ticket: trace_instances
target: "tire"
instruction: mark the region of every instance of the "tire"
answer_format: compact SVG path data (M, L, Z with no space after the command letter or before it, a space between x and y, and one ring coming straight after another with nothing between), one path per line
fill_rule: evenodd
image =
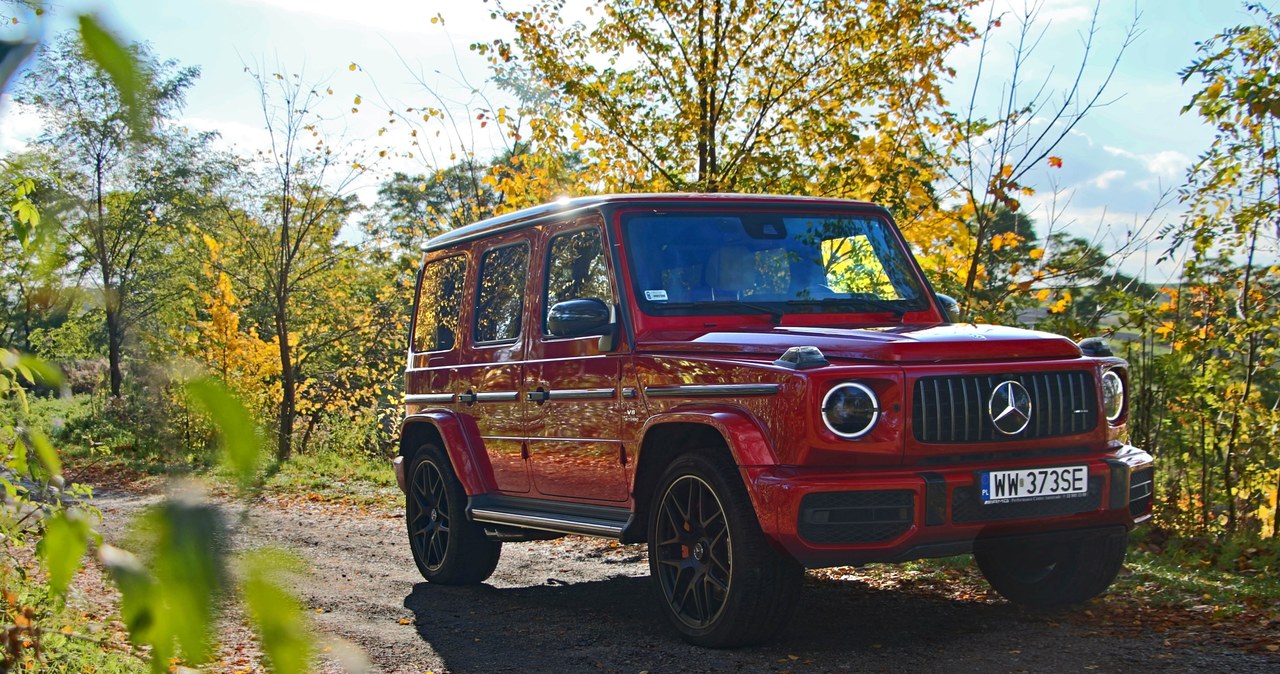
M675 460L659 481L649 508L648 536L651 583L663 613L686 641L702 647L723 648L757 644L775 635L793 612L803 575L803 566L771 548L760 528L750 499L733 463L708 456L709 452L685 454Z
M1009 601L1034 608L1054 608L1084 602L1104 592L1114 580L1124 561L1128 536L1124 530L1092 534L1084 538L1066 538L1060 541L1028 543L1014 539L975 542L974 556L978 566L990 585Z
M448 585L477 584L488 578L496 567L501 551L501 542L488 540L481 527L467 519L465 513L466 496L442 450L437 446L429 444L423 446L414 456L408 471L406 507L406 522L411 551L420 572L427 581Z

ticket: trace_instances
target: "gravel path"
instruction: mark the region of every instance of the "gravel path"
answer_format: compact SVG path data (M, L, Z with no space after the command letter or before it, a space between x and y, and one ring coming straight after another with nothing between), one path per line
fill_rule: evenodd
M1194 672L1280 672L1280 658L1206 646L1142 630L1138 636L1119 637L1079 619L1087 607L1065 618L1035 614L992 599L957 600L923 586L881 590L850 574L840 578L807 576L797 616L776 641L766 646L728 651L711 651L685 645L665 623L651 597L644 548L579 537L505 545L498 569L486 584L467 588L434 586L421 581L407 549L402 515L305 501L254 504L239 538L239 546L275 545L292 549L311 563L312 575L298 580L297 591L321 631L334 637L319 668L337 672L361 658L339 659L343 640L357 645L376 672L415 673L561 672L565 673L756 672L1128 672L1142 670ZM126 518L152 497L106 491L96 499L105 516L108 543L120 535ZM240 643L224 646L251 659L256 650ZM231 626L225 639L245 639L247 631Z

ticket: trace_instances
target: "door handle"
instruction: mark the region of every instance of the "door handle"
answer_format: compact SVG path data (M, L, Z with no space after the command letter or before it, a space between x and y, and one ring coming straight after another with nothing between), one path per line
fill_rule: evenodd
M538 389L526 392L526 401L533 402L540 404L550 399L550 393L542 387L539 387Z

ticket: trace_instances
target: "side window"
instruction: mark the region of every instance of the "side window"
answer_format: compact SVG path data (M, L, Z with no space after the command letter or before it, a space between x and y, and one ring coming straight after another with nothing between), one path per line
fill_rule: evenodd
M527 244L517 244L489 250L482 256L475 313L474 341L478 343L513 340L519 336L528 264L529 250Z
M462 255L429 262L423 272L412 350L419 352L450 350L455 346L465 271L465 259Z
M548 250L546 293L543 318L544 332L546 315L552 305L566 300L592 298L599 299L610 305L613 300L599 229L591 228L559 235L552 239Z

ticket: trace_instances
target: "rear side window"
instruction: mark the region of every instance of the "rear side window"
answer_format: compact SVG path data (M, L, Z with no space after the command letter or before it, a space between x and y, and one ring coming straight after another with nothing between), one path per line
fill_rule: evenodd
M477 294L474 334L474 341L478 343L515 340L519 335L528 264L529 252L527 244L519 244L489 250L482 256Z
M455 256L427 263L423 273L413 344L414 352L421 352L450 350L455 346L465 271L465 257Z
M549 247L547 270L547 295L544 304L544 332L545 328L545 314L554 304L568 300L592 298L601 300L612 305L612 294L599 230L593 228L559 235L552 239Z

